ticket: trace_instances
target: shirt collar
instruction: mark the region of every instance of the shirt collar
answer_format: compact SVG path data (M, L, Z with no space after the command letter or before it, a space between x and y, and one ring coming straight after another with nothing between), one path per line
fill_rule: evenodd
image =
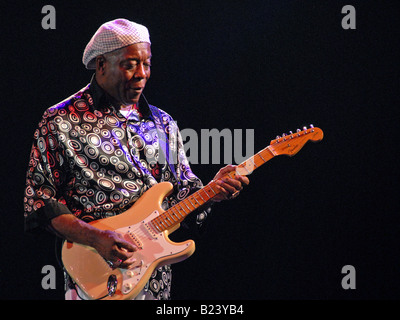
M90 84L89 90L91 91L92 96L94 105L96 109L101 109L112 106L111 99L110 99L108 94L100 87L96 80L95 75L94 73L93 75ZM139 100L139 110L141 114L142 114L144 118L147 118L151 116L151 113L149 105L146 99L142 93Z

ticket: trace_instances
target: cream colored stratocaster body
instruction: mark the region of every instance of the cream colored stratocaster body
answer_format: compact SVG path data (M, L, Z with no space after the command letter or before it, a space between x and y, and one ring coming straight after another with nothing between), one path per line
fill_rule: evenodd
M181 222L192 212L204 205L220 192L216 182L213 181L165 211L161 207L162 200L173 191L173 186L168 182L161 182L145 192L131 208L119 215L91 222L93 226L102 230L111 230L122 234L125 239L136 245L139 249L133 254L137 261L129 270L121 268L114 268L91 247L69 242L64 242L62 250L62 261L67 272L89 299L107 299L116 300L133 299L143 288L156 268L163 265L179 262L191 256L195 249L195 244L191 239L177 244L167 237L179 227ZM324 137L321 129L312 127L308 129L304 127L304 131L299 130L295 133L286 134L271 141L270 145L237 166L236 170L227 174L231 179L238 175L248 175L274 157L278 155L284 155L293 156L302 148L307 141L319 141Z
M65 269L72 278L90 299L132 299L141 291L156 268L163 265L179 262L191 256L195 250L195 243L191 240L180 243L172 242L167 236L180 226L179 224L170 229L160 232L151 224L151 220L155 218L165 211L161 207L162 200L172 192L173 186L168 182L162 182L149 189L133 206L122 214L92 222L91 225L103 230L112 230L124 234L124 238L136 245L139 249L135 253L136 262L134 268L128 270L120 268L114 269L93 248L75 243L65 242L62 249L62 258ZM109 288L115 284L116 288Z

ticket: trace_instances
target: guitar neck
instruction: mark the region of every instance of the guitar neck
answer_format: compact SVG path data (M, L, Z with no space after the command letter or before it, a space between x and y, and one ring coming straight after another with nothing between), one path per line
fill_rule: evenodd
M151 223L157 231L161 232L174 227L181 222L192 212L208 203L216 196L220 193L219 188L216 187L216 181L212 181L204 187L170 208L163 213L152 220ZM276 155L272 147L269 146L238 165L236 170L225 175L233 179L236 174L243 175L249 175L256 169L264 164Z

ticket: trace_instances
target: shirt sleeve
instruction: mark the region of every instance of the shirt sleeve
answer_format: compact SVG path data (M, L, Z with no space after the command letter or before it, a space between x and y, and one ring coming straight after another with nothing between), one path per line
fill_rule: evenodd
M66 178L64 157L58 141L57 126L51 119L46 111L34 134L29 160L28 169L26 175L26 182L24 198L24 228L26 232L33 232L48 225L51 219L62 214L70 214L71 212L66 205L62 192Z

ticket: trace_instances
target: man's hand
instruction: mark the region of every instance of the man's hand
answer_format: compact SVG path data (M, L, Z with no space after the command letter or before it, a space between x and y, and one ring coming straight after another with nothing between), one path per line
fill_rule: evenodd
M50 229L57 235L71 242L75 242L93 247L102 257L110 262L116 268L130 268L141 262L134 259L134 253L137 249L137 247L128 241L120 234L116 232L108 230L101 230L83 221L71 214L63 214L52 219L51 222Z
M106 230L100 232L98 236L97 240L94 244L94 247L102 257L111 263L113 267L118 268L129 268L136 260L133 255L137 248L137 247L124 239L122 235L116 232Z
M249 179L245 176L239 175L236 171L237 166L233 165L227 165L219 170L213 179L219 190L219 192L213 199L213 201L218 202L223 200L227 200L232 199L238 196L239 192L243 189L243 185L249 185ZM227 175L231 172L235 172L230 177Z

